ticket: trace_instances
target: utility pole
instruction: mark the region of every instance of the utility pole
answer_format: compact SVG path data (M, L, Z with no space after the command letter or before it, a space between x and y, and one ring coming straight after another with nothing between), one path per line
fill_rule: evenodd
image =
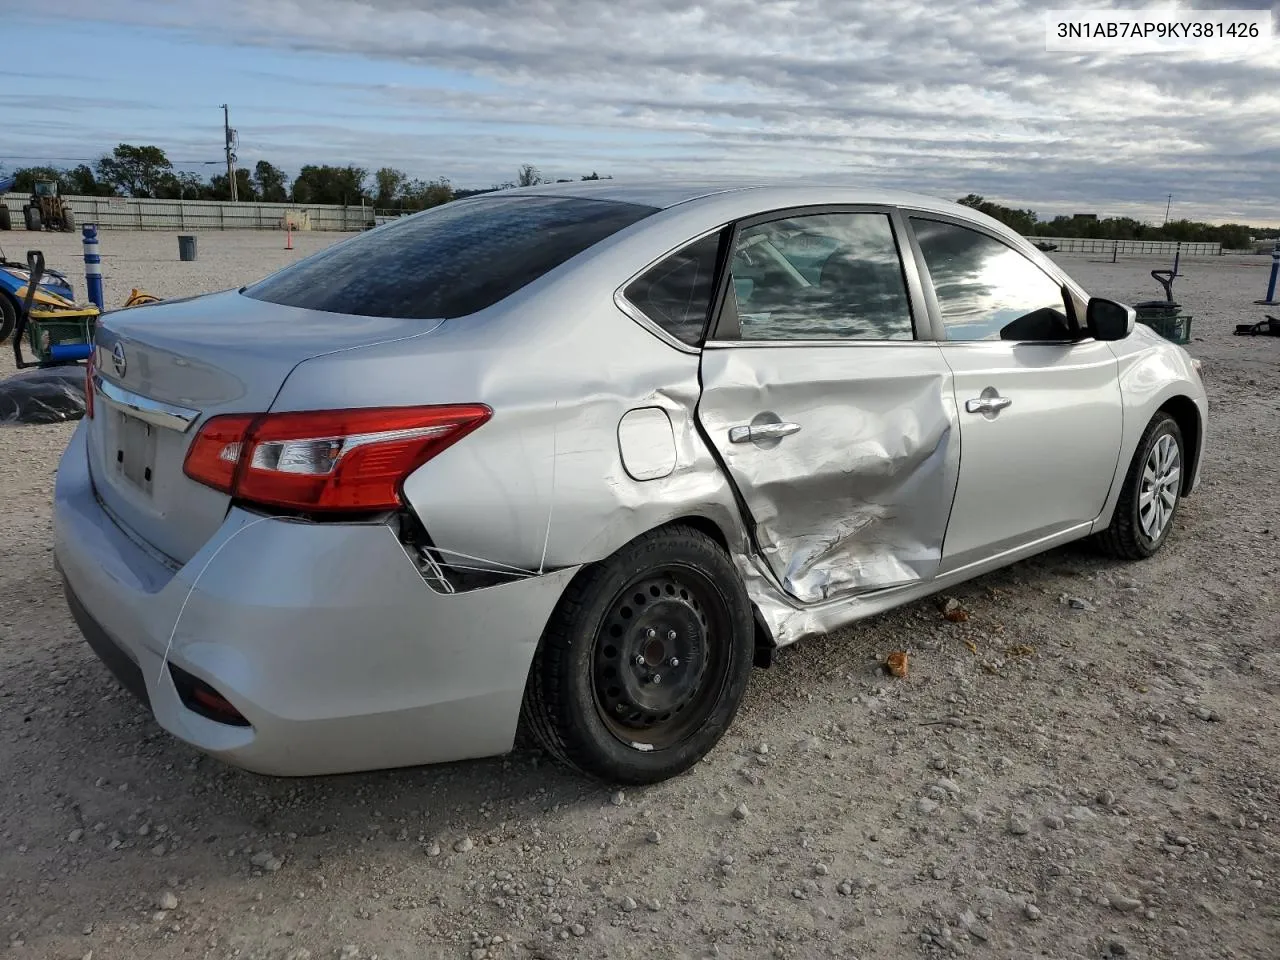
M1170 211L1171 206L1172 194L1169 194L1168 197L1164 222L1167 225L1169 217Z
M221 105L224 112L224 128L227 174L231 201L238 201L235 160L236 156L234 149L236 145L236 131L229 127L229 119L228 104Z

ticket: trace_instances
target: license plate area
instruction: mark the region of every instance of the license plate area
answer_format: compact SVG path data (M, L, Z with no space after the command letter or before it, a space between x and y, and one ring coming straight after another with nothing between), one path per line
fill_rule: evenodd
M122 412L116 412L115 429L109 455L113 461L116 472L126 482L149 497L153 489L158 428L147 422Z

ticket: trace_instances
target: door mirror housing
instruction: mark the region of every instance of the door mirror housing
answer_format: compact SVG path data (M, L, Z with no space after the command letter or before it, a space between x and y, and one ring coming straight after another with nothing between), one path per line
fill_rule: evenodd
M1136 322L1136 313L1133 308L1109 299L1094 297L1088 301L1086 320L1088 334L1098 341L1116 341L1124 339L1133 332Z

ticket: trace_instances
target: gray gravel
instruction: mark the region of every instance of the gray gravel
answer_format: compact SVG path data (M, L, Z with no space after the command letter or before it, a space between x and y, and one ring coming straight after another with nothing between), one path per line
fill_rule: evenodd
M1146 564L1121 565L1080 548L1061 549L953 590L969 619L950 623L929 600L791 649L754 678L741 714L720 747L685 778L623 794L570 776L534 753L441 767L312 780L269 780L222 766L164 735L87 650L68 617L50 562L49 501L53 471L70 426L0 429L0 955L20 959L229 958L565 958L1014 956L1018 957L1273 958L1280 933L1280 765L1276 759L1280 681L1280 618L1275 573L1280 521L1273 466L1280 449L1280 340L1232 338L1233 324L1258 319L1267 259L1185 260L1175 295L1196 317L1192 351L1204 359L1214 418L1202 492L1184 505L1166 550ZM276 234L201 234L199 262L180 264L173 234L106 234L103 241L112 304L137 285L169 297L244 283L333 237L300 234L290 254ZM1089 288L1133 301L1157 295L1148 260L1097 263L1080 256L1068 265ZM897 681L878 671L877 653L909 650L910 675ZM73 239L44 235L49 260L76 273ZM0 241L19 256L29 238L17 232Z

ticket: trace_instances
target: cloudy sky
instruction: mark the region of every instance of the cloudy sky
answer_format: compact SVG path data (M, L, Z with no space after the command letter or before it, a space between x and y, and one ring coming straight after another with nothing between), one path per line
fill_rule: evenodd
M1117 55L1045 52L1044 11L1057 7L1128 7L1148 15L1176 4L930 0L202 0L0 0L5 56L0 61L0 163L8 167L97 156L118 142L156 143L184 168L216 172L222 141L220 103L230 103L243 166L263 157L291 171L305 161L400 167L412 175L476 187L514 178L519 163L534 162L547 176L704 174L836 177L955 197L972 191L1048 215L1086 210L1162 220L1168 193L1176 216L1280 225L1280 39L1265 53ZM1280 0L1232 0L1179 6L1267 10L1280 37Z

